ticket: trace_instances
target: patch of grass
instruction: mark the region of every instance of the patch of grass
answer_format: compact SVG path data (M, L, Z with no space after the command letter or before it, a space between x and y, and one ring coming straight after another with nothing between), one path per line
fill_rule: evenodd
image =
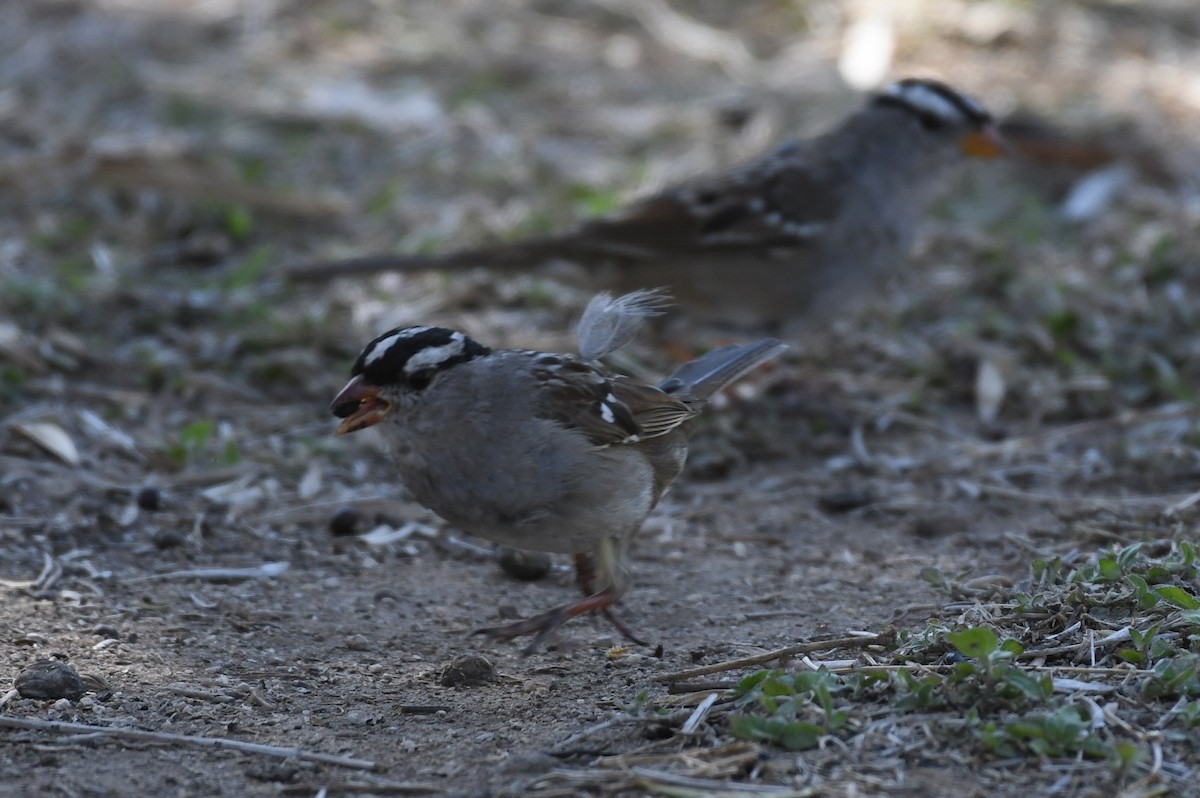
M5 364L0 364L0 402L14 402L19 398L22 386L28 382L29 376L13 365Z
M54 254L61 254L86 245L96 233L99 223L94 216L80 214L63 214L50 217L50 221L28 237L29 244L34 248Z
M619 191L581 184L575 184L567 188L567 196L573 208L575 215L579 217L595 217L605 215L617 209L622 203L622 195Z
M34 320L39 325L49 322L58 323L74 319L82 310L79 296L51 279L17 277L0 282L0 309L12 317L22 317Z
M275 256L274 248L268 246L261 246L256 248L225 271L222 282L222 286L225 290L230 292L258 286Z
M248 239L254 230L254 221L252 213L248 207L237 203L231 203L222 208L223 226L225 231L233 241L238 242Z
M741 739L771 743L792 751L808 750L817 746L823 736L852 734L855 730L849 719L849 712L835 706L834 698L850 690L849 682L826 671L814 671L791 674L772 670L762 670L743 678L734 691L740 706L759 710L736 715L731 720L732 734Z
M1063 705L1049 710L1032 712L999 721L980 722L977 717L968 717L968 726L975 738L989 754L1004 757L1031 755L1048 758L1063 758L1080 754L1095 758L1115 757L1117 753L1113 747L1090 730L1090 718L1075 705Z
M178 434L177 440L166 447L166 453L169 459L180 467L202 463L214 463L224 465L232 465L240 462L241 456L232 438L226 438L222 443L218 438L218 424L211 419L200 419L185 426Z
M1097 761L1103 763L1123 782L1147 770L1148 740L1171 739L1191 746L1191 730L1200 727L1200 576L1196 546L1188 541L1159 542L1104 549L1083 563L1070 565L1057 558L1033 561L1028 581L987 605L978 604L968 613L976 622L931 620L924 629L901 634L889 662L846 668L845 672L761 670L744 678L731 691L735 709L729 728L733 736L794 751L814 749L830 738L851 740L884 721L892 737L920 728L943 744L986 757ZM921 574L937 590L961 596L960 586L933 568Z
M398 178L389 181L372 197L368 201L366 207L367 214L373 217L385 217L391 213L397 200L403 193L403 184Z

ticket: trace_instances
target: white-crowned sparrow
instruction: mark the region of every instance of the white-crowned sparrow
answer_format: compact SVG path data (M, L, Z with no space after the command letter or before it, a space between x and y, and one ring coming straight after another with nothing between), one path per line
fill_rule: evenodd
M988 112L974 100L938 81L910 78L890 85L830 132L810 140L790 142L741 167L667 188L609 217L587 222L565 234L428 256L385 255L311 266L291 272L296 277L317 279L346 274L481 267L523 272L549 260L566 260L586 265L597 286L621 290L666 285L689 314L734 322L780 322L811 317L903 260L923 211L948 169L965 155L990 158L1005 151Z
M626 544L682 469L687 454L689 421L698 415L709 397L750 369L777 355L785 346L774 338L716 349L683 366L656 387L605 371L595 361L629 341L645 317L658 313L663 294L644 290L614 300L603 294L591 301L579 326L580 357L523 350L492 350L454 330L414 325L390 330L367 345L352 368L352 378L332 402L331 411L340 418L339 435L379 424L393 452L402 479L417 501L464 531L511 547L574 554L582 599L516 624L481 631L503 639L535 633L530 652L553 630L575 615L600 609L624 635L637 640L608 610L626 588Z

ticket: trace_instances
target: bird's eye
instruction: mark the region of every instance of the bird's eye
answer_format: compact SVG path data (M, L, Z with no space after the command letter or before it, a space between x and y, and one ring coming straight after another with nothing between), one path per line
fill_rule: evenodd
M945 120L940 117L933 114L926 113L922 113L918 115L918 120L923 128L930 131L937 131L943 129L945 125Z
M431 382L435 372L434 369L421 369L408 375L407 380L409 387L418 391L425 389Z

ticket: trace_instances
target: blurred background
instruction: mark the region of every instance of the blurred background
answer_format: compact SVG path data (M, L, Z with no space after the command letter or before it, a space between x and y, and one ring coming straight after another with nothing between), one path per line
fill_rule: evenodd
M347 328L360 338L383 325L464 308L531 311L536 324L560 329L568 315L537 316L561 289L546 280L387 278L296 288L281 278L287 265L376 252L428 251L564 228L663 184L755 155L780 139L822 131L861 102L861 93L903 75L938 76L973 94L1003 118L1020 156L978 169L935 210L915 266L900 276L883 324L912 330L936 318L1000 326L987 335L1011 346L1074 350L1077 336L1114 335L1114 324L1191 320L1199 159L1193 134L1200 109L1200 13L1189 0L977 0L728 2L447 0L286 2L215 0L10 0L0 8L0 305L6 319L0 341L10 371L60 369L80 359L78 333L116 334L105 356L125 358L142 333L170 320L201 338L220 330L233 340L217 358L244 371L317 370L310 343L348 357ZM1177 383L1180 370L1194 371L1190 342L1140 355L1133 370ZM161 373L196 358L155 336L139 343ZM1121 320L1094 317L1105 303L1123 306ZM1095 370L1050 376L1106 381Z

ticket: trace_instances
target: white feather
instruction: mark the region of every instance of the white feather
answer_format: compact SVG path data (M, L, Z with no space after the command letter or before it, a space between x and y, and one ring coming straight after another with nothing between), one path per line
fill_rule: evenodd
M670 295L663 289L643 289L614 298L607 292L599 294L590 301L582 316L577 329L580 355L586 360L592 361L597 360L621 348L633 340L646 318L661 315L664 308L671 303Z
M418 326L402 329L383 339L372 344L370 351L364 359L364 366L369 365L382 358L397 341L409 338L428 331L431 328Z
M404 363L404 370L406 374L412 374L423 369L437 366L450 359L462 354L465 347L465 336L460 332L454 332L449 342L443 345L426 347L413 355Z

